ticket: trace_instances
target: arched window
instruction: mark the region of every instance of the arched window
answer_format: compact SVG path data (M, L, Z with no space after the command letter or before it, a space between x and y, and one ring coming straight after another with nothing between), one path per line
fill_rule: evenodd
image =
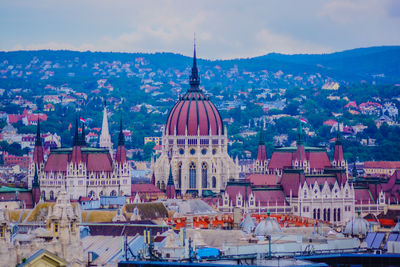
M327 216L326 211L326 210L324 207L323 212L323 219L325 222L327 218L326 214Z
M189 166L189 188L196 188L196 166L194 162L191 162Z
M313 209L313 219L316 219L316 209Z
M182 183L182 162L179 162L178 167L178 188L181 189Z
M331 216L329 215L331 215L331 211L329 207L327 213L327 221L330 221Z
M102 196L104 195L104 192L102 191L100 191L99 195Z
M317 214L317 219L320 220L321 216L320 218L321 213L320 215L320 210L318 207Z
M207 188L207 164L208 163L204 162L202 164L202 188Z
M45 191L42 191L41 194L41 198L42 200L46 200L46 198Z
M212 178L212 188L216 188L216 178L214 175Z
M341 220L341 210L339 207L337 210L337 221L340 222Z
M52 191L50 191L50 200L54 200L54 192Z
M157 188L160 189L160 181L157 181Z
M112 190L110 194L110 196L116 196L117 194L115 190Z
M336 208L334 208L333 211L333 221L336 222Z

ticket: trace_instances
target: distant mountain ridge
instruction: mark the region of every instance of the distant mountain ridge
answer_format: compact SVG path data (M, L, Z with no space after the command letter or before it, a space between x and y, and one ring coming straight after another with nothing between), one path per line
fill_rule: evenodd
M375 47L360 48L325 54L298 54L290 55L275 53L271 53L257 57L241 59L215 60L199 59L199 63L200 67L213 67L217 65L224 67L232 67L236 65L240 68L250 71L258 71L262 70L275 71L281 70L285 73L297 74L308 73L318 73L325 75L334 79L353 83L362 81L393 84L400 83L400 46L377 46ZM26 60L30 59L35 56L41 60L64 60L79 56L81 62L94 62L99 60L108 61L118 60L125 61L138 57L144 57L154 65L160 68L183 68L190 66L191 58L180 54L170 53L134 53L112 52L83 52L64 50L40 50L36 51L22 51L0 52L0 60L7 60L14 64L26 63Z

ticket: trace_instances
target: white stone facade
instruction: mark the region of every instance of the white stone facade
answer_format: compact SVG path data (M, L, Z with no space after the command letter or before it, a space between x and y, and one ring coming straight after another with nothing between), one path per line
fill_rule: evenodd
M181 136L164 134L162 138L162 153L151 168L151 175L155 174L155 185L161 189L165 189L168 180L170 161L171 158L172 172L175 188L183 195L189 192L196 192L200 196L204 190L209 190L215 193L218 193L225 189L227 181L231 179L238 179L239 175L239 168L238 163L233 161L227 153L227 145L228 141L225 128L225 135L190 136L188 135Z

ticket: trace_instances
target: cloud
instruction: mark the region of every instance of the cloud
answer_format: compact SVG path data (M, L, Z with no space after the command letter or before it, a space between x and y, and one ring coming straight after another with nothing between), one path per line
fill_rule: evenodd
M268 1L254 0L250 3L238 0L205 0L201 1L187 0L161 0L143 1L133 0L95 1L59 0L56 5L52 0L36 0L35 4L27 0L7 1L0 11L0 28L2 35L0 42L0 50L31 49L68 49L79 50L139 52L176 52L190 56L192 52L193 33L196 33L199 57L215 59L258 56L270 52L295 53L314 53L327 52L363 46L400 43L400 31L398 26L399 4L394 0L337 0L325 1L315 0L293 1L286 0L276 1Z

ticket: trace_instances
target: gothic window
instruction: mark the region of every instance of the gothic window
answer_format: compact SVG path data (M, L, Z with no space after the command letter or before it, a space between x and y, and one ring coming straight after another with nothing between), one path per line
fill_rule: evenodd
M349 193L347 188L345 192L345 197L348 198L349 197Z
M216 188L216 178L214 175L212 178L212 187L215 188Z
M50 191L50 200L54 200L54 192L52 191Z
M330 208L328 208L327 213L327 221L330 221L330 216L331 212Z
M112 190L110 194L110 196L116 196L117 194L115 190Z
M320 218L321 213L320 215L320 210L318 207L317 214L317 219L320 220L321 216Z
M45 191L42 191L41 193L41 197L43 200L47 200L46 199Z
M184 149L180 149L179 152L182 156L184 153Z
M327 213L326 215L326 210L324 207L323 212L323 220L326 221L327 219L327 215L326 217Z
M214 155L217 153L217 149L213 149L212 152L213 156Z
M94 197L95 195L94 191L90 191L88 196L90 197Z
M307 190L305 188L304 193L304 198L307 198Z
M189 166L189 188L196 188L196 166L194 162L191 162Z
M178 167L178 188L181 188L182 184L182 162L179 162Z
M191 155L195 155L196 151L195 149L191 149L190 152Z
M100 191L99 195L102 196L104 195L104 192L102 191Z
M207 163L203 162L202 165L202 188L207 188L207 172L208 168L207 167Z
M341 210L339 207L337 210L337 221L339 221L340 223L341 219Z
M160 181L157 181L157 188L160 189Z
M313 209L313 219L316 219L316 209Z
M202 155L206 155L207 151L207 149L202 149L201 151Z
M336 222L336 208L334 208L333 211L333 221Z

